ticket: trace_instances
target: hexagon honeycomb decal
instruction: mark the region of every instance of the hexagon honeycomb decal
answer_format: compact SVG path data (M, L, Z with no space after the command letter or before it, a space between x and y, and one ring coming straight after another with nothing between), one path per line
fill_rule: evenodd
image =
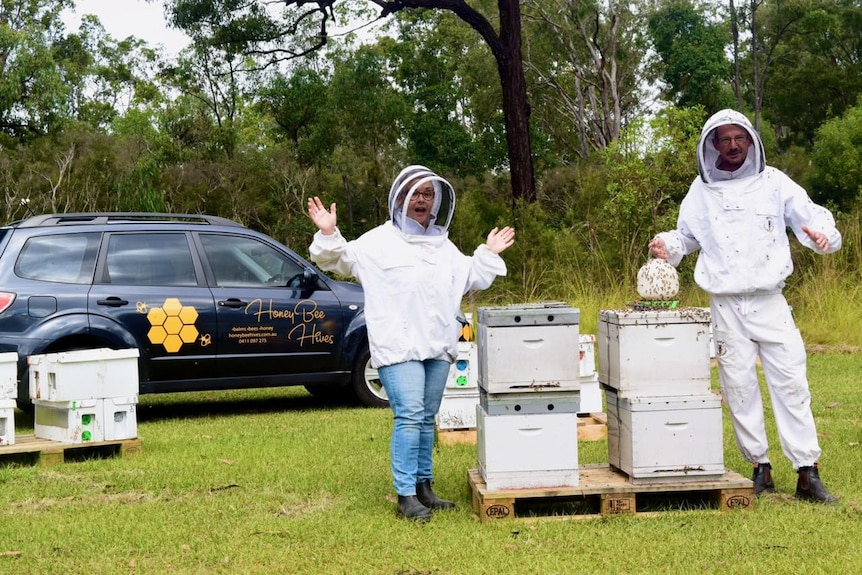
M183 306L178 298L168 298L161 307L152 307L147 314L147 318L151 326L147 336L151 343L163 345L167 352L172 353L178 352L184 343L194 343L199 334L194 324L198 316L197 310L192 306Z

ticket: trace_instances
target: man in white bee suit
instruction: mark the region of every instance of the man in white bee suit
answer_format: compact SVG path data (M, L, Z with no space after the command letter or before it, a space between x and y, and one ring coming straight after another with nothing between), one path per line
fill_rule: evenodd
M787 227L801 244L821 254L836 252L843 241L830 211L812 202L805 190L779 170L766 165L761 139L745 116L730 109L715 113L704 125L697 149L698 175L680 206L676 230L658 234L649 244L652 255L678 265L684 255L699 250L694 275L695 282L709 294L720 383L730 413L736 440L744 458L754 465L753 478L755 493L774 492L761 394L756 371L756 360L759 355L771 399L782 450L798 473L796 498L830 504L838 500L824 488L817 466L821 453L811 408L804 345L781 289L793 269Z
M448 238L448 229L455 207L454 189L447 181L423 166L414 165L406 168L397 176L390 190L388 203L391 219L351 241L345 240L336 226L336 207L333 203L328 211L317 197L308 200L308 215L319 228L309 249L311 259L322 268L357 278L364 288L366 321L372 366L377 368L394 415L394 424L390 447L393 482L398 498L396 513L397 517L423 522L430 520L432 510L452 509L456 504L438 497L432 490L432 464L435 418L440 406L451 363L457 358L457 343L461 325L458 320L462 298L468 291L488 288L497 276L506 274L506 266L499 254L513 244L515 232L511 227L494 228L471 256L463 255Z

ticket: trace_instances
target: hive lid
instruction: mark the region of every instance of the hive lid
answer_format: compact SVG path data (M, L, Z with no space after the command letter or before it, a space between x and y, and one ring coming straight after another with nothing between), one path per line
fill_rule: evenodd
M478 308L479 325L492 326L520 326L527 325L531 326L546 325L566 325L579 323L579 309L570 306L563 302L541 302L499 307L482 307Z
M664 309L660 308L652 309L607 309L598 311L600 320L608 323L624 325L654 325L688 323L709 324L711 319L711 314L709 308L691 307L678 307L674 309Z

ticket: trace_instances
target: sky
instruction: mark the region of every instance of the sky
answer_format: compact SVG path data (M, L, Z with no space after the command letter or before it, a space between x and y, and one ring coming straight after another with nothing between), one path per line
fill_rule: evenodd
M69 32L77 31L80 25L81 16L85 14L93 14L97 16L108 34L118 41L132 35L141 39L153 46L162 45L168 55L174 56L189 43L189 39L179 31L166 28L163 4L160 0L148 3L143 0L76 0L76 10L65 13L64 22Z

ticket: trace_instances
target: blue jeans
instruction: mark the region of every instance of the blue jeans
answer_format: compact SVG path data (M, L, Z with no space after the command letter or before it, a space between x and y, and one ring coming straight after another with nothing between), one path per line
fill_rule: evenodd
M441 360L425 360L421 361L410 361L378 368L378 373L385 389L394 415L394 426L390 445L391 467L396 493L401 496L416 495L416 483L432 478L432 461L435 427L435 417L441 403L450 367L448 362Z

